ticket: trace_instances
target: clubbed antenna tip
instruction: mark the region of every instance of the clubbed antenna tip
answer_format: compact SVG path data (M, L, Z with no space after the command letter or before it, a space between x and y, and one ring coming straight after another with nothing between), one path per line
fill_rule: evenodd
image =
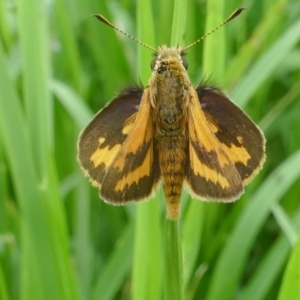
M182 51L186 51L188 49L192 47L201 41L224 25L239 15L242 11L246 9L247 8L238 8L222 23L206 34L194 42L187 46L182 49Z

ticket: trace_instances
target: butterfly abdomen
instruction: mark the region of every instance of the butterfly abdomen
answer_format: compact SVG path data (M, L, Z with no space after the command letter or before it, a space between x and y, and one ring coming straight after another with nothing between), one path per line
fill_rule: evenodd
M184 173L186 161L187 145L187 140L185 137L174 135L175 136L162 137L158 139L158 143L159 163L161 171L163 182L163 187L168 209L169 218L174 219L178 218L180 200L182 189L184 177Z

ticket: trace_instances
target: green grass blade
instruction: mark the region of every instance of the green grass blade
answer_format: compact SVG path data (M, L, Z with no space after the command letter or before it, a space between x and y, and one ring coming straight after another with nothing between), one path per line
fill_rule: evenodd
M213 75L214 78L218 80L219 84L223 84L222 80L225 68L225 31L224 27L216 31L213 35L208 37L204 40L203 59L203 72L205 76L209 76ZM206 17L205 32L209 32L225 20L224 15L225 1L209 0L206 5Z
M239 300L250 300L255 299L260 300L266 299L268 293L274 286L278 286L276 283L277 278L282 275L282 270L290 253L292 245L285 236L281 233L281 237L274 243L265 256L263 261L259 265L257 270L251 278L244 289L240 292L239 296ZM300 228L300 210L299 208L292 221L295 228Z
M5 282L5 280L4 275L2 270L2 266L0 264L0 298L3 300L9 300L9 297L7 287L7 282Z
M241 106L245 106L250 98L257 89L274 71L278 66L300 39L300 21L296 21L293 25L288 28L274 43L260 58L252 67L247 74L232 91L232 98L236 99L236 103Z
M29 131L31 146L34 153L36 170L40 178L45 178L47 170L47 153L46 149L50 144L50 119L52 110L50 103L50 94L48 89L48 85L50 72L50 58L49 51L47 26L46 19L47 17L45 13L40 13L45 11L44 3L34 0L18 1L18 20L20 39L20 43L22 59L24 97L29 126Z
M22 212L22 233L24 246L22 254L22 285L21 294L27 299L32 299L30 291L41 291L44 299L76 299L76 293L72 281L69 266L69 262L66 258L66 251L67 247L66 242L61 235L65 229L61 223L62 219L61 213L58 209L57 195L53 194L51 197L45 193L45 188L38 184L34 167L33 155L30 147L25 123L22 114L19 100L11 82L7 65L4 60L4 54L2 48L0 48L0 66L1 70L0 87L2 92L0 98L0 125L4 143L4 147L12 174L12 179L20 205ZM49 172L49 180L50 188L53 181L53 176ZM34 256L35 260L32 268L33 274L29 267ZM53 231L48 230L54 225ZM62 278L67 285L63 285ZM13 124L10 120L14 120Z
M64 107L68 113L73 119L77 126L81 129L88 124L88 122L92 119L93 115L92 111L91 111L77 93L70 87L62 82L54 79L51 83L51 88L54 94Z
M172 23L171 44L173 46L178 46L176 45L184 46L185 42L185 32L186 28L187 10L187 1L177 0L174 2L173 19Z
M145 299L159 299L161 294L161 268L160 259L161 248L160 241L161 241L159 213L160 213L160 198L157 196L148 202L138 204L135 228L134 256L133 265L132 300ZM154 27L152 11L152 5L150 1L140 1L137 2L137 19L138 39L149 45L154 45ZM142 82L146 83L150 76L150 70L149 66L152 52L138 44L138 72Z
M160 220L159 215L160 207L159 203L163 198L156 197L145 203L140 203L137 209L137 217L135 227L134 255L133 264L133 268L132 299L159 299L161 294L162 269L161 262L161 249L160 240L161 236L160 231Z
M241 273L251 248L251 245L263 223L270 212L271 206L279 200L293 183L300 175L300 169L297 167L300 163L300 152L298 151L281 164L268 178L260 187L254 195L249 203L248 207L244 210L237 223L221 254L212 278L208 296L208 300L217 299L232 299L240 279ZM280 185L278 185L278 178L280 178ZM223 275L231 273L229 277Z
M297 234L298 228L294 228L294 227L291 220L290 219L287 215L285 211L279 204L275 203L272 207L272 212L276 220L282 231L283 232L284 232L289 241L291 245L294 245L296 243L297 239Z
M280 291L278 299L281 300L291 299L291 300L300 298L300 286L299 281L300 259L300 240L298 235L298 239L288 263L287 267L285 271L283 282Z
M66 72L65 75L71 82L74 88L79 91L81 87L81 80L80 75L81 69L80 55L76 44L75 35L74 35L68 10L65 1L61 0L56 0L55 2L56 8L55 6L56 20L56 24L59 29L59 34L62 50L63 48L63 58L61 63L64 65L63 70Z
M117 241L116 246L116 251L114 251L102 270L101 274L97 280L93 290L91 299L96 300L100 299L103 300L115 299L118 290L125 278L128 274L129 269L132 262L133 244L133 236L134 232L133 228L133 224L129 224L128 228L125 229L123 234L119 241Z
M202 233L204 222L205 203L199 201L195 199L191 199L186 213L184 216L184 220L182 236L182 245L184 261L184 286L187 287L190 280L193 274L195 267L196 261L199 251L201 247L202 237Z
M39 194L37 190L37 182L35 176L34 164L31 156L29 142L27 138L27 134L25 129L25 125L16 92L13 87L8 70L2 45L0 45L0 66L1 70L0 77L0 86L1 90L0 101L1 108L0 109L0 125L4 148L9 164L16 187L17 192L21 201L20 205L25 205L27 200L25 199L30 199L33 201L39 198ZM15 147L15 145L22 145L22 153L20 153L19 147ZM11 120L15 120L12 127Z
M42 3L34 1L23 1L18 4L19 33L21 41L23 90L26 119L21 110L21 102L16 93L1 48L1 84L3 93L1 103L5 105L0 111L3 112L1 130L3 132L5 149L11 171L13 184L22 215L21 226L21 241L22 255L20 268L21 280L20 294L23 299L31 299L36 297L42 299L77 299L76 290L68 256L68 248L66 240L66 230L59 197L57 191L56 175L49 155L49 148L51 140L50 127L50 117L52 117L50 106L49 77L49 55L47 45L46 17L43 17L44 8Z
M165 282L165 300L181 300L185 299L184 295L183 280L182 251L181 250L181 241L179 227L179 222L172 220L166 220L165 237L165 270L164 274Z
M252 34L249 39L245 42L243 44L231 61L226 70L225 86L228 87L231 85L236 84L244 74L249 66L252 64L255 57L258 53L259 49L263 46L267 36L271 34L276 26L280 25L277 18L273 16L282 12L285 2L285 0L277 0L272 3L271 7L269 7L265 14L263 14L262 18L255 28L254 32ZM251 17L250 16L250 7L249 11L248 9L240 16L242 24L247 24L247 16ZM236 34L240 33L240 27L239 25L237 30L236 28Z
M290 87L290 89L282 99L275 104L263 118L260 122L259 125L260 127L264 132L270 129L271 125L282 115L283 115L288 106L298 99L298 95L300 94L300 80L297 80L295 84L294 85Z

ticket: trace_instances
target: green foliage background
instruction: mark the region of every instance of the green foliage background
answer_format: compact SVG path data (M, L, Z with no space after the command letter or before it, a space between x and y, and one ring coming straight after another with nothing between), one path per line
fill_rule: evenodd
M80 170L76 161L76 143L79 132L99 109L104 105L126 84L141 80L145 85L151 73L149 66L152 53L90 17L93 13L101 13L118 26L152 46L170 44L174 1L135 1L131 0L111 1L56 0L52 1L28 0L0 0L0 282L0 299L58 299L154 299L162 299L165 278L163 266L165 207L158 194L152 201L120 207L112 207L99 200L97 190L92 188ZM300 299L300 243L298 234L300 226L300 46L300 4L299 0L247 1L210 1L175 1L176 5L187 5L187 15L182 8L182 16L174 16L175 26L186 26L185 43L189 44L220 23L237 7L248 7L242 15L188 51L189 74L196 86L203 77L211 77L262 127L267 139L267 160L263 171L246 189L245 195L236 203L228 204L205 203L191 199L188 194L183 195L181 229L184 273L183 280L186 299L282 299Z

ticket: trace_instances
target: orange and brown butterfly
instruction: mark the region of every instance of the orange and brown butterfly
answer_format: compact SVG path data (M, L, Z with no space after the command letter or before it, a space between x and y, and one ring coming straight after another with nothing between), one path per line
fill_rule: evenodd
M186 50L239 14L243 9L238 9L218 27L189 46L170 48L163 46L155 49L138 41L142 45L156 52L151 64L152 74L147 86L143 88L133 87L124 90L96 115L87 127L80 134L78 144L78 160L84 172L91 179L92 184L100 188L100 197L109 204L120 205L149 198L162 182L167 205L167 214L169 219L177 219L180 212L180 201L183 185L195 198L210 201L233 202L244 193L244 187L257 175L265 160L265 139L263 134L253 121L222 92L218 88L202 83L197 88L193 87L187 73L187 64L184 54ZM100 15L95 15L99 20L128 36Z

